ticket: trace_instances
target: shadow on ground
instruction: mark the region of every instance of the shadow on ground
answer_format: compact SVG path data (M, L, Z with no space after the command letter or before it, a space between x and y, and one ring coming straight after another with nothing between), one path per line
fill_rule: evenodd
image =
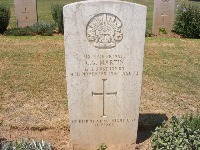
M140 114L139 117L138 131L137 135L137 139L136 143L138 144L143 142L149 138L150 138L150 135L151 137L153 131L155 131L155 129L157 126L161 126L163 121L166 120L168 120L168 117L164 114Z

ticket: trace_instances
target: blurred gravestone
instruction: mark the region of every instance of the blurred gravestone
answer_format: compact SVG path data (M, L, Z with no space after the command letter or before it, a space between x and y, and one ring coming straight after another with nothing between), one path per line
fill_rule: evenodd
M15 10L16 19L17 23L17 27L22 27L31 26L37 22L37 7L36 0L14 0Z
M154 33L158 33L161 28L165 29L168 33L169 32L172 30L173 26L174 14L175 4L175 0L154 0L154 10L153 21L153 25L152 32Z
M141 90L145 33L146 23L146 7L138 4L121 1L107 0L98 0L92 1L79 2L64 6L64 30L65 51L67 84L68 106L70 121L70 132L72 144L74 149L89 150L94 148L103 143L110 147L119 147L123 148L123 145L129 144L131 145L136 143L138 123L139 110Z

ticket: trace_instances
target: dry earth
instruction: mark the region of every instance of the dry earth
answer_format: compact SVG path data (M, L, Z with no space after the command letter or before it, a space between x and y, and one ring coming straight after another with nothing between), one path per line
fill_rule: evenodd
M17 129L13 127L1 127L0 130L0 140L5 141L10 141L20 139L25 139L29 138L30 139L34 139L38 141L44 140L48 142L52 145L55 150L72 150L70 140L70 132L67 128L65 129L50 129L52 128L46 129L40 129L42 130L31 128L32 129L21 128L21 129L17 127ZM168 119L166 115L164 114L153 114L148 113L150 114L140 114L139 121L138 136L137 140L136 145L123 145L116 147L108 147L108 150L152 150L150 140L151 133L155 130L156 126L160 126L161 125L163 121Z
M4 128L3 130L1 127L1 136L2 136L0 140L4 141L5 140L9 140L7 141L25 138L35 139L38 141L42 141L40 140L45 139L45 141L48 141L53 146L55 150L72 150L70 142L69 130L59 129L48 129L40 131L38 130L28 130L26 129L24 130ZM134 146L136 150L151 150L151 148L150 139L148 139L149 135L148 131L144 131L146 130L142 131L139 131L138 134L139 137L136 145L123 145L119 147L109 147L108 150L134 150Z

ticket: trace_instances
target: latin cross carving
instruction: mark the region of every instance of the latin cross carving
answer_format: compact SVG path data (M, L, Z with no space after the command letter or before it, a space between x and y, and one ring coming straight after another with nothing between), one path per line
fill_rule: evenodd
M106 90L105 83L107 79L102 79L103 81L103 93L98 93L92 92L92 96L103 96L103 115L100 117L107 117L107 115L105 113L105 100L107 96L105 95L117 95L117 91L115 92L106 92Z
M163 23L165 23L165 17L169 16L164 12L165 13L161 14L161 17L163 17Z
M25 10L21 13L25 13L26 17L27 20L27 14L29 13L26 8L25 6Z

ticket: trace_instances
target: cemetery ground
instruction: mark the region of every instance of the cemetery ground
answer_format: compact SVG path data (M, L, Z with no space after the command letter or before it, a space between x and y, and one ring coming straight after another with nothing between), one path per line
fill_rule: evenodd
M70 143L69 138L69 133L66 86L64 54L64 47L63 36L57 35L50 37L35 36L29 37L0 36L0 79L0 97L1 101L0 110L0 138L10 140L22 138L33 138L38 140L42 139L46 141L51 142L53 146L59 149L67 149ZM142 90L139 125L137 144L137 149L150 149L150 140L151 132L154 131L155 127L161 125L163 120L167 120L173 115L177 115L195 113L200 106L200 42L196 39L171 38L159 37L146 38Z

